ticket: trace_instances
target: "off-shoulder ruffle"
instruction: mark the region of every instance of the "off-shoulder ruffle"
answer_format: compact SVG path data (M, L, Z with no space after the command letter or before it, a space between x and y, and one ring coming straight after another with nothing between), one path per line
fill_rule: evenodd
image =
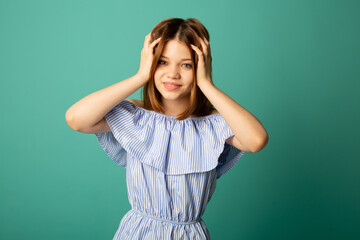
M209 171L216 168L218 178L234 166L244 152L224 142L226 139L234 135L227 123L219 113L202 117L193 117L182 120L176 120L176 116L169 116L154 111L150 111L140 107L127 100L123 100L104 116L110 127L112 132L96 133L99 143L106 153L119 165L126 167L128 154L135 158L143 163L158 169L166 174L174 175Z

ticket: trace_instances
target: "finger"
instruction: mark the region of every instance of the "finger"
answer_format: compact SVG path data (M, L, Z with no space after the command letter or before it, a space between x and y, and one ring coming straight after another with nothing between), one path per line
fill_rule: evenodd
M203 49L204 55L207 55L208 50L207 49L207 45L202 38L199 37L200 43L201 44Z
M209 45L209 43L207 39L205 38L204 40L207 45Z
M151 49L152 48L161 40L161 37L153 41L150 45Z
M211 53L211 49L208 41L205 37L204 39L200 38L201 39L201 43L202 42L206 45L205 50L206 48L205 55L206 55L208 59L212 60ZM202 46L204 46L203 44Z
M205 42L208 47L208 53L210 54L211 51L209 42L205 37Z
M145 36L144 47L145 49L148 45L149 47L150 36L150 32L149 34Z
M197 47L192 44L191 45L191 46L197 54L199 56L199 60L201 60L203 56L203 54L201 50Z

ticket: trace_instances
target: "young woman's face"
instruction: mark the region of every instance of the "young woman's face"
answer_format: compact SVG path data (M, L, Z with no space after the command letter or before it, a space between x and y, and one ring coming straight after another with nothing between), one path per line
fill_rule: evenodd
M193 78L192 62L189 48L187 47L185 43L174 40L170 40L165 45L154 74L154 79L157 90L161 93L162 97L169 100L173 100L182 99L189 96L192 88Z

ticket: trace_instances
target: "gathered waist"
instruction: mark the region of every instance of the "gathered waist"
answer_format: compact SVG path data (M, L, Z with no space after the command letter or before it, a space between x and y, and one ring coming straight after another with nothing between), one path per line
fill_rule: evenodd
M190 224L194 224L199 222L203 220L200 218L197 219L193 221L183 221L171 220L159 217L142 212L140 210L133 208L130 211L142 216L149 218L151 218L155 220L166 222L174 224L182 224L180 225L186 224L184 225Z

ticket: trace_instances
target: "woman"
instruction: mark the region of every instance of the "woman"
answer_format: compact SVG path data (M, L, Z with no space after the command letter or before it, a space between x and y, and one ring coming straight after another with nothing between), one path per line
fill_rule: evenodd
M201 217L215 190L216 180L235 165L244 152L257 152L264 148L268 140L267 132L257 118L215 86L212 81L211 57L208 30L196 19L171 18L158 23L146 37L141 54L140 67L136 75L113 85L88 95L70 107L66 114L66 120L72 129L85 133L94 133L105 152L119 165L126 168L126 175L129 201L132 207L121 220L113 239L210 239L210 234ZM125 99L143 86L142 100Z

